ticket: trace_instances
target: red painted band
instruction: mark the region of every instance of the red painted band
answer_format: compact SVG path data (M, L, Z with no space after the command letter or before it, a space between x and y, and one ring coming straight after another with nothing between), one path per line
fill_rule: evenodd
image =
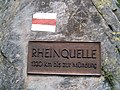
M50 25L54 25L55 27L56 23L56 20L54 19L37 19L33 18L32 20L32 24L37 24Z

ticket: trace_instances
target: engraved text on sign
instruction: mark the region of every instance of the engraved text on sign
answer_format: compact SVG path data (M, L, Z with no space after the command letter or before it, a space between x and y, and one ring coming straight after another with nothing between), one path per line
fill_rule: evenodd
M100 70L101 66L100 67L101 61L100 63L101 59L100 44L99 42L62 42L44 41L31 41L29 42L28 55L28 74L56 74L73 75L99 75L101 74Z

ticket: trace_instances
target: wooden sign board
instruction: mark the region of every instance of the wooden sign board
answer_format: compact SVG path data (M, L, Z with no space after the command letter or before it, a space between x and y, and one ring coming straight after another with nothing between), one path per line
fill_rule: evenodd
M100 42L70 42L52 41L30 41L28 47L28 60L27 65L28 63L27 72L29 74L50 74L67 75L97 75L97 76L101 75L101 49Z

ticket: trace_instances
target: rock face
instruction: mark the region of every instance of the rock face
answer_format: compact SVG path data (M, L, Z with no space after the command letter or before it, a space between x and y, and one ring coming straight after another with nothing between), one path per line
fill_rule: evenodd
M120 8L116 5L117 1L113 0L0 0L0 90L110 90L112 89L119 90L120 86L120 40L118 40L120 37L118 33L120 32ZM28 43L29 39L30 40L53 41L86 41L91 42L89 41L101 42L101 49L102 63L103 69L102 67L103 75L100 77L78 76L61 76L33 75L27 75L27 65ZM57 27L55 33L45 32L32 32L31 29L32 15L37 12L42 12L47 13L45 12L53 13L53 12L57 13Z

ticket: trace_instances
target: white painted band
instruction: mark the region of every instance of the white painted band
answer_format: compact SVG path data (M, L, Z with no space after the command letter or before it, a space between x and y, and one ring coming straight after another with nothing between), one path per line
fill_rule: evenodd
M40 19L56 19L57 14L55 13L35 13L33 16L33 18Z
M55 32L55 30L56 26L48 25L44 25L36 24L32 24L32 26L31 30L34 31L44 31L51 32Z

